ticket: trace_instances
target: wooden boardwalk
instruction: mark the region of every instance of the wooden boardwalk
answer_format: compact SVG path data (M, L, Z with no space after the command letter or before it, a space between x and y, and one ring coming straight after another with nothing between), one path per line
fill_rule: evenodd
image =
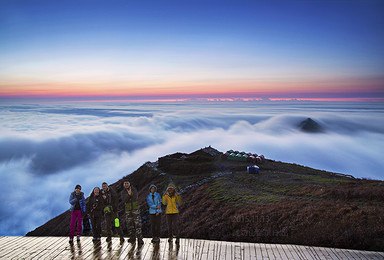
M384 253L380 252L375 252L318 247L278 244L249 243L186 239L181 239L180 246L168 243L166 239L162 239L159 245L153 245L148 238L144 239L145 243L142 247L137 247L137 244L130 244L126 242L121 246L119 242L119 238L113 238L111 243L106 243L103 237L101 243L94 244L91 237L82 237L80 243L74 242L72 246L68 243L68 237L0 237L0 259L160 259L189 259L198 260L211 259L215 260L234 259L244 260L251 259L296 259L300 260L311 259L384 259Z

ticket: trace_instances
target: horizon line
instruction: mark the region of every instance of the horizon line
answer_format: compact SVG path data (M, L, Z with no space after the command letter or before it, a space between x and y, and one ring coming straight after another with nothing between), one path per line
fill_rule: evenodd
M57 102L63 102L67 103L78 102L189 102L193 101L200 102L280 102L303 102L307 101L316 102L384 102L384 97L345 97L315 98L305 97L307 98L283 97L196 97L174 98L154 98L156 97L146 99L141 97L139 98L112 98L98 99L94 97L49 97L45 96L41 97L1 97L0 95L0 100L7 101L34 101Z

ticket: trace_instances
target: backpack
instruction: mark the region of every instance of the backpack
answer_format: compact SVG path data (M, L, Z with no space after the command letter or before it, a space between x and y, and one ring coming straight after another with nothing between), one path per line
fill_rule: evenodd
M82 231L84 236L86 236L90 234L92 229L91 227L89 215L87 214L86 214L83 219L82 224L83 224L83 228Z

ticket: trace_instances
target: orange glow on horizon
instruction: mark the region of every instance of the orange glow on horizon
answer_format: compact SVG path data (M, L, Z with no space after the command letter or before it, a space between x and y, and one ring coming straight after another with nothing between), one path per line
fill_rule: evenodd
M242 80L217 80L163 81L158 82L152 81L109 82L91 83L79 82L65 83L53 82L37 83L15 82L8 84L4 82L0 82L0 98L53 98L70 99L74 98L92 100L90 99L109 100L138 100L147 101L160 100L177 101L196 100L203 99L207 101L236 101L240 99L243 101L255 101L270 97L273 101L278 100L283 101L296 99L300 101L352 101L373 100L382 101L384 95L381 82L376 80L364 82L360 80L355 81L351 79L343 81L339 80L332 81L331 79L326 80L304 81L289 79L285 80L281 79L272 80ZM361 98L370 93L379 93L379 97ZM357 87L364 83L367 87L366 93ZM351 94L356 97L342 97Z

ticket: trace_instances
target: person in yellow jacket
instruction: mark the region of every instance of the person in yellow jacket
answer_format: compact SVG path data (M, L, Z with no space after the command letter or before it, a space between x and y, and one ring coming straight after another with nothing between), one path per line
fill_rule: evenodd
M175 243L179 245L179 238L180 240L179 234L178 219L179 211L179 207L181 204L181 196L176 192L176 188L174 184L170 184L167 188L167 189L162 199L162 204L166 205L166 217L168 225L168 238L169 236L168 242L172 242L174 234L176 236L176 240Z

